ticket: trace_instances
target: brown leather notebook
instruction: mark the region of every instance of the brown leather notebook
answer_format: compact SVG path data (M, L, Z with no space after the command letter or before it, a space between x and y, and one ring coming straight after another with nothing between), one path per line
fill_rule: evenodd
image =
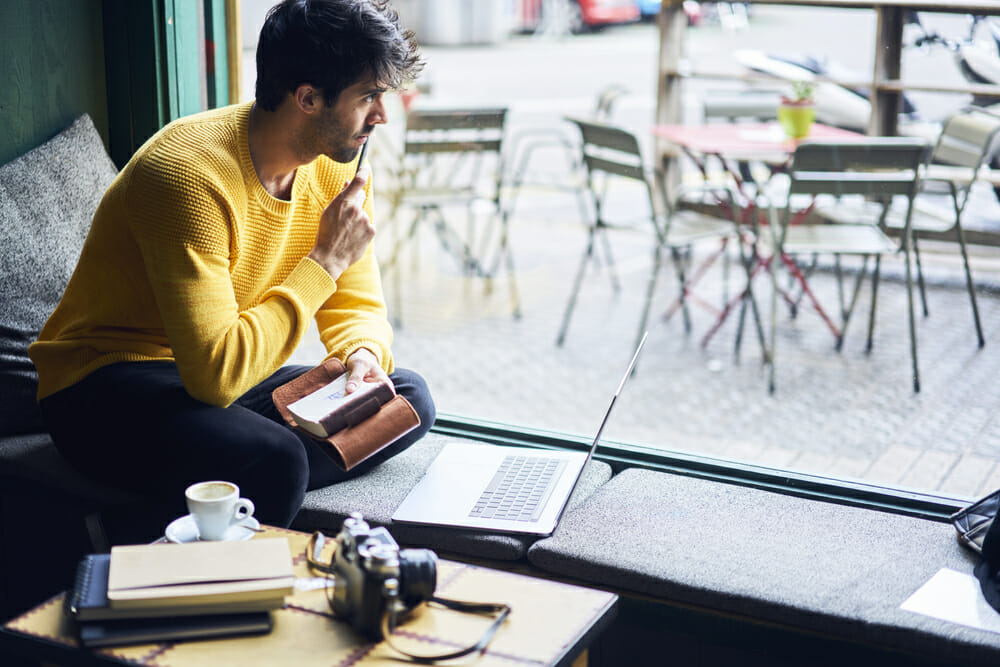
M327 359L323 363L288 383L279 387L272 392L272 399L279 412L288 424L313 439L326 455L346 472L390 444L406 433L420 425L420 418L409 402L389 387L390 391L371 391L340 414L337 419L323 420L326 424L334 427L335 431L326 437L322 437L299 426L287 406L331 383L347 371L344 365L337 359Z

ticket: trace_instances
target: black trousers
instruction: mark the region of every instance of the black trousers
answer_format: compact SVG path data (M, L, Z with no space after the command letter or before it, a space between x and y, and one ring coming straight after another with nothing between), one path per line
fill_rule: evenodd
M263 523L288 527L301 506L306 491L354 477L407 448L426 433L435 419L435 406L422 376L401 368L390 375L398 394L406 397L420 415L421 425L346 474L328 459L310 439L287 426L270 400L272 390L309 370L304 366L285 366L224 409L194 400L185 390L174 362L148 362L115 363L98 369L79 382L40 401L42 416L59 452L86 476L111 486L137 492L150 501L135 513L148 513L151 538L161 534L166 522L186 513L184 489L193 482L217 479L232 481L256 504L255 516Z

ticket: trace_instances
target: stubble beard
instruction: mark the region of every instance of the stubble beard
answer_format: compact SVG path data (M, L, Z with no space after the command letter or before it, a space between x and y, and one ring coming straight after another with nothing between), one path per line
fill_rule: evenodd
M346 163L352 162L359 152L360 146L356 144L356 135L349 131L341 121L335 117L331 111L317 122L312 128L300 146L301 153L314 155L322 154L337 162Z

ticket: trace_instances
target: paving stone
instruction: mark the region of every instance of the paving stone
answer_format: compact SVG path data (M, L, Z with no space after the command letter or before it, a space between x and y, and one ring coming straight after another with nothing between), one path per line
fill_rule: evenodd
M871 461L867 459L861 459L844 456L836 456L829 466L825 467L825 472L830 475L858 480L863 478L865 472L871 464Z
M959 459L958 455L950 452L936 451L924 451L903 476L900 481L901 485L911 488L940 490L942 484L948 477Z
M726 446L723 451L722 455L730 459L747 462L759 462L764 447L762 444L743 441L735 441Z
M939 490L947 495L964 496L970 500L974 499L991 471L994 461L981 456L968 454L961 457L950 471L941 484Z
M991 461L990 469L979 488L972 495L976 498L982 497L1000 489L1000 464L996 460Z

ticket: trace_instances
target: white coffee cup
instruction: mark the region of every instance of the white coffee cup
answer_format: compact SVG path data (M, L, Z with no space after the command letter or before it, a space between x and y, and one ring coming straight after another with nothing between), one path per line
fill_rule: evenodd
M188 509L196 524L200 540L223 540L230 527L253 515L255 509L253 502L246 498L239 497L239 487L234 483L223 481L206 481L191 485L186 489L185 494Z

